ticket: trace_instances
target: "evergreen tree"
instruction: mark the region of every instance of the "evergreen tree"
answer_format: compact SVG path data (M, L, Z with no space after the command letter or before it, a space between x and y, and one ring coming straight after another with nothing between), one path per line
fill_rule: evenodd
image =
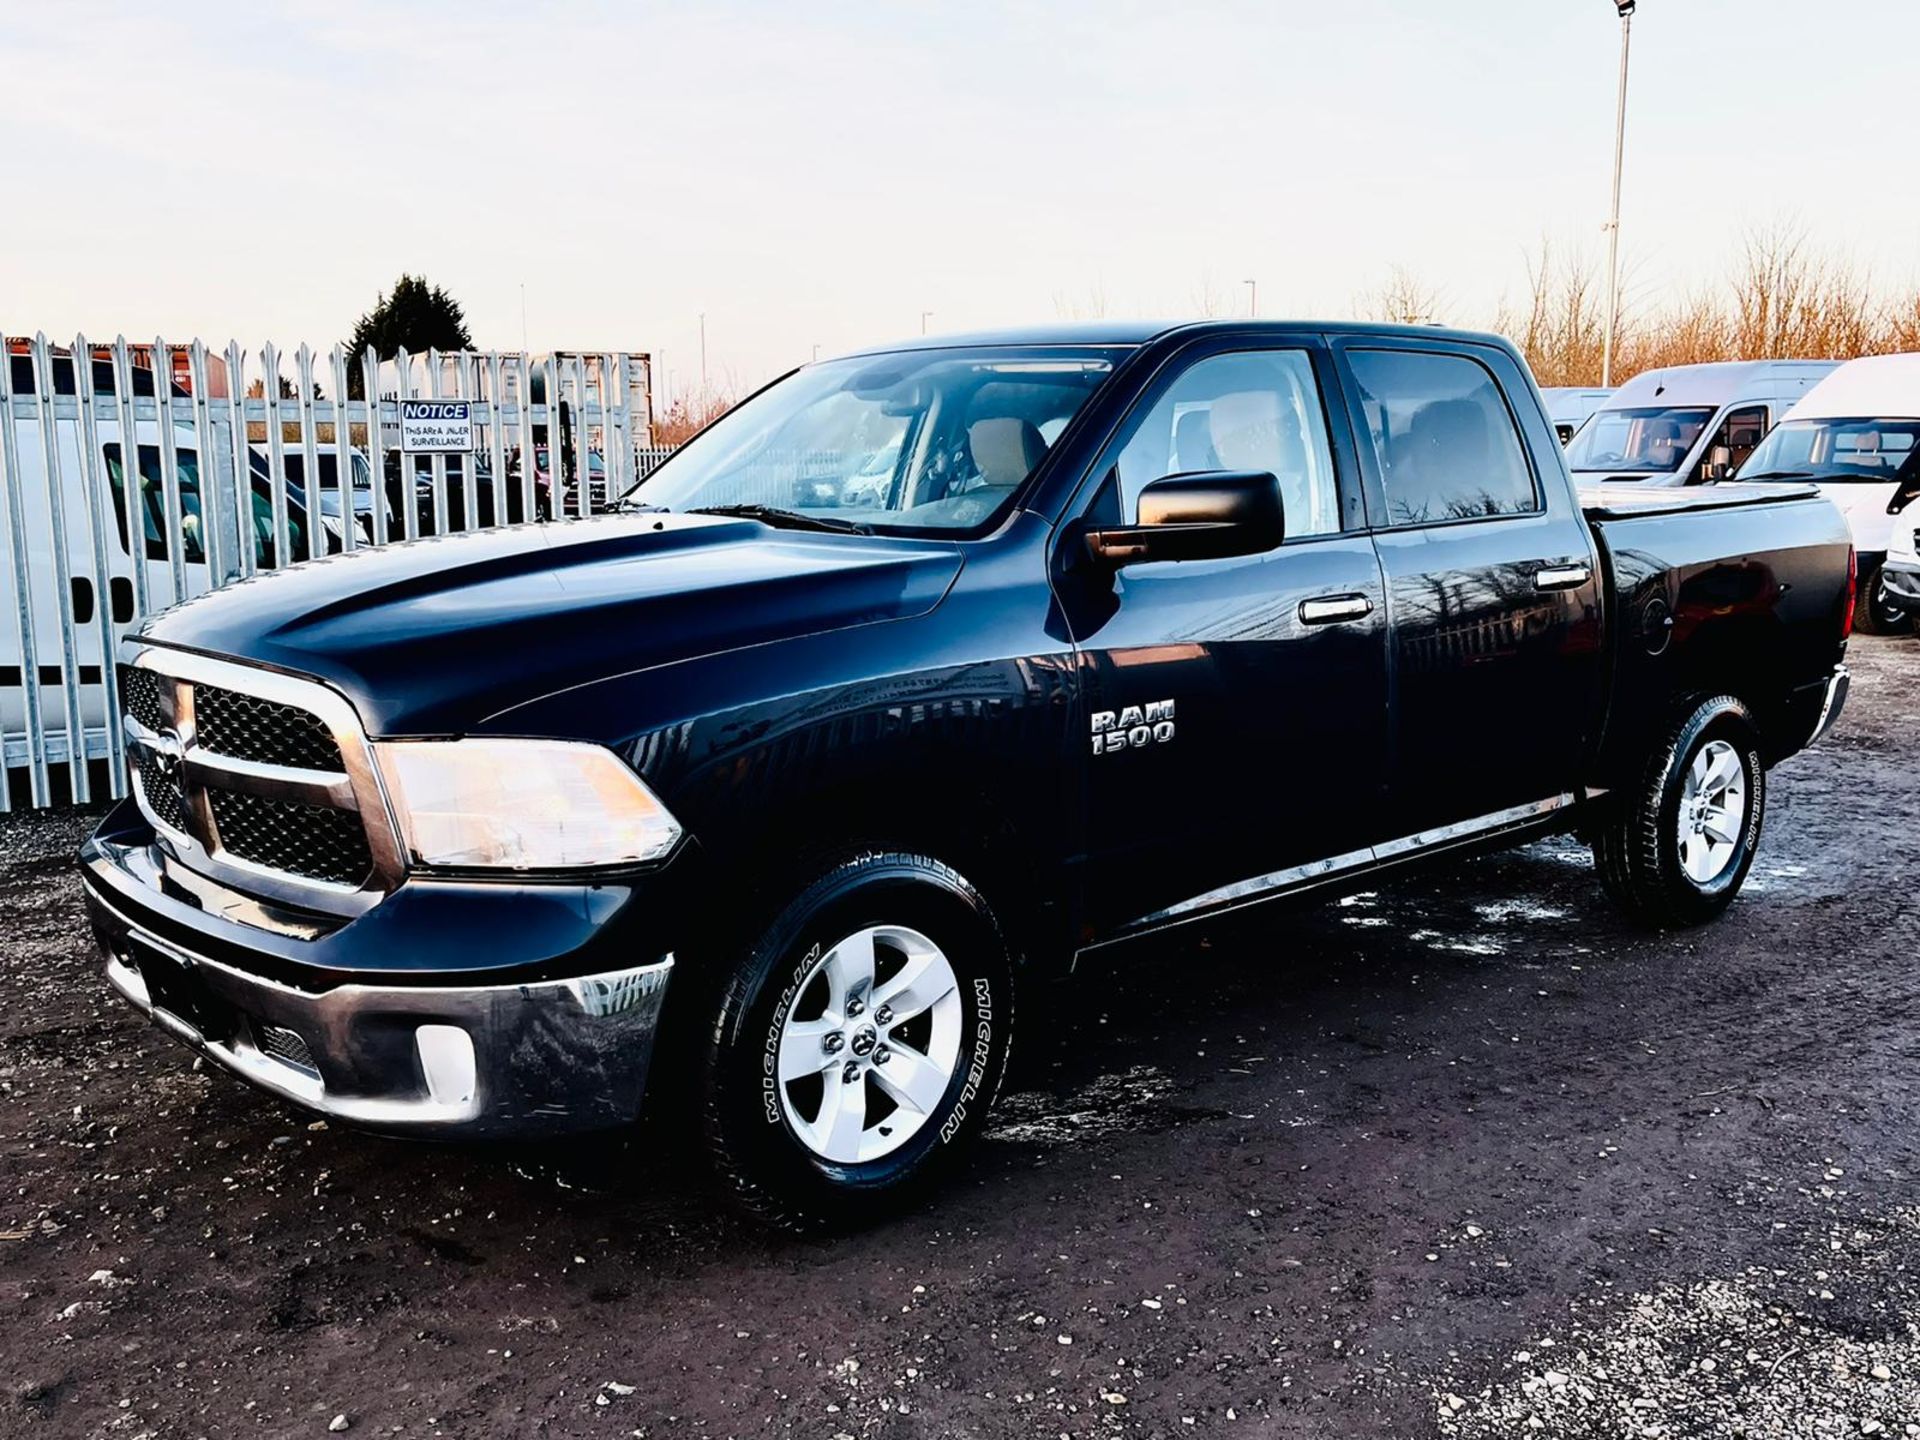
M412 355L434 349L443 351L471 349L472 343L461 306L442 287L430 286L424 277L402 274L389 292L378 296L374 308L359 317L349 342L348 391L353 398L364 398L363 354L370 349L382 361L404 347Z

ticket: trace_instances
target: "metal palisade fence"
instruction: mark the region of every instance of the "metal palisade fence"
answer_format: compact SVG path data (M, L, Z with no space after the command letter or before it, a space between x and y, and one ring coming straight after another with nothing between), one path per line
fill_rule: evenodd
M124 740L113 669L119 638L148 615L222 585L328 553L501 525L575 520L601 511L670 452L652 445L650 360L645 354L612 352L363 354L229 346L217 353L198 341L59 345L0 334L0 597L12 600L0 620L0 810L91 799L125 794Z

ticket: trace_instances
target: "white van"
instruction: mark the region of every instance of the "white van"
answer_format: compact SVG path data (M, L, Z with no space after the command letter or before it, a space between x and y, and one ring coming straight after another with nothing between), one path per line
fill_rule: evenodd
M1856 626L1872 634L1905 628L1919 607L1920 595L1909 594L1910 578L1884 572L1897 526L1906 526L1904 541L1910 544L1920 486L1920 353L1859 358L1840 367L1795 405L1738 472L1740 481L1813 480L1849 519L1859 563L1859 597Z
M1562 445L1568 444L1593 413L1602 407L1615 392L1611 389L1564 386L1540 387L1549 418Z
M1771 360L1667 367L1643 372L1613 392L1568 444L1567 460L1577 482L1584 484L1635 482L1656 487L1704 483L1730 476L1788 410L1839 365L1833 361Z
M191 400L176 391L173 423L174 501L170 502L158 419L135 419L132 501L139 541L130 540L126 452L110 364L95 361L94 488L89 488L70 358L55 360L52 435L58 468L50 474L44 401L36 398L31 369L23 356L10 356L13 404L12 453L0 456L5 469L5 512L0 518L0 597L25 597L44 758L51 767L70 760L76 728L89 760L109 757L105 685L111 678L114 639L142 612L154 612L214 587L207 554L214 521L207 505L214 483L221 487L219 553L224 580L240 573L242 533L255 569L274 564L272 509L264 462L252 463L250 512L243 523L235 518L232 451L225 425L216 426L214 456L203 466L194 427L177 417L191 414ZM18 609L0 616L0 752L8 769L29 764L29 686ZM290 559L310 554L305 493L286 486ZM152 371L133 371L138 414L155 415ZM68 727L68 679L79 699L78 727ZM168 541L177 528L182 540L177 561ZM55 534L55 496L63 534ZM24 559L25 584L16 572Z

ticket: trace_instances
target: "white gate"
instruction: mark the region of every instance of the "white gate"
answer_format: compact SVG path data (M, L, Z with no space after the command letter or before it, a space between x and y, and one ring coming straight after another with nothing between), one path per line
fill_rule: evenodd
M95 799L101 777L114 798L125 794L124 742L113 666L119 637L150 613L263 570L369 544L546 519L567 521L600 511L669 453L651 445L651 370L646 354L438 352L350 362L344 351L210 350L200 342L56 346L0 335L0 600L13 599L0 622L0 809Z

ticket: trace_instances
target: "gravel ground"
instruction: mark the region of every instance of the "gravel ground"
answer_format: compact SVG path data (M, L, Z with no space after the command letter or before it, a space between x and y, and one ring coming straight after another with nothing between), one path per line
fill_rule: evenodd
M1775 772L1764 849L1744 899L1715 927L1669 938L1631 932L1604 906L1584 851L1563 840L1473 862L1215 943L1085 972L1026 1013L1015 1088L970 1171L925 1211L858 1238L797 1243L717 1214L670 1145L507 1154L405 1146L323 1127L212 1072L110 999L89 950L68 859L86 817L28 814L0 824L0 1435L196 1435L969 1436L1920 1436L1920 1135L1911 1122L1920 1037L1913 870L1920 848L1920 641L1855 641L1855 694L1838 736Z

